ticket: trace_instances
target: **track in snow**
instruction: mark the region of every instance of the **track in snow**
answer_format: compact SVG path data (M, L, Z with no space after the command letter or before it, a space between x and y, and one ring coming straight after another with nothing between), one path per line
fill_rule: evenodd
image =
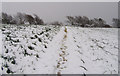
M47 63L46 64L47 67L46 70L49 70L45 73L54 74L117 74L117 67L119 67L115 64L119 64L117 62L117 56L118 48L115 44L115 42L114 40L112 45L112 43L109 43L109 38L107 43L107 37L106 39L105 36L100 36L101 38L94 38L89 35L89 32L93 32L93 31L95 29L82 29L76 30L70 27L62 27L60 31L57 35L53 40L50 45L50 48L47 49L47 52L43 58L43 62ZM104 44L104 46L102 45L100 44ZM45 62L49 61L48 63ZM97 32L98 31L94 31L95 32ZM101 39L102 39L104 40L102 41ZM106 41L106 42L104 41L105 39ZM110 45L111 49L109 47ZM103 31L105 31L104 29ZM114 36L113 37L114 39ZM47 61L44 61L45 60Z
M111 28L112 29L108 29L102 28L104 29L98 28L85 28L75 27L63 26L65 27L61 27L60 30L49 43L48 45L47 43L47 48L42 49L43 53L41 53L41 51L38 52L38 57L40 58L34 58L34 56L27 56L22 58L25 59L26 57L26 60L22 60L22 62L25 61L21 68L21 64L18 63L17 65L18 67L16 73L23 73L46 74L59 74L57 75L64 74L117 74L118 72L118 43L117 29ZM36 50L42 50L41 49L41 48L37 46L34 47L39 49ZM13 68L14 66L12 65L8 65ZM21 70L21 72L19 68L23 69ZM37 41L38 45L41 45L38 43ZM28 67L25 66L29 65L28 66ZM32 65L31 63L32 61Z

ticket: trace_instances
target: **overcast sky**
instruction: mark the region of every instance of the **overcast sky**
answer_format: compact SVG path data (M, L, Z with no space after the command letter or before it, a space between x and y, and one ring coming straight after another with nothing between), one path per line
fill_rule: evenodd
M108 24L112 24L112 18L118 18L118 3L116 2L3 2L2 5L2 11L7 13L10 14L14 15L15 14L18 12L20 12L30 14L34 14L34 13L36 14L46 22L51 22L56 21L65 22L66 18L65 17L70 15L71 16L78 16L78 15L82 16L86 16L93 19L94 18L98 18L100 17L104 19Z

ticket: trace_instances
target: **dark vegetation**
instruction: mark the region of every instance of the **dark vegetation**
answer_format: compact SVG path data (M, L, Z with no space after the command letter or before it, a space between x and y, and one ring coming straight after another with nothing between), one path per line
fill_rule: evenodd
M49 24L52 25L57 25L62 26L63 25L62 22L55 21Z
M29 25L33 24L38 25L43 25L44 24L43 20L39 18L40 17L35 14L34 15L34 16L28 14L22 13L18 12L20 13L18 13L14 16L9 15L6 13L2 13L2 23L5 24L19 24L17 25L26 24L31 24Z
M115 27L119 28L120 26L120 20L116 18L113 18L113 25L112 26L107 24L105 20L101 18L99 18L89 19L88 17L84 16L66 16L67 20L66 23L67 21L68 25L74 26L87 27L101 27L108 28ZM45 25L44 21L37 15L35 14L34 13L32 17L32 15L18 12L15 16L8 15L7 13L2 13L2 19L1 17L0 22L2 22L4 24L18 24L16 25L26 24L33 25L31 24L36 25ZM54 21L55 22L51 22L50 25L56 25L63 26L63 23L62 22Z
M75 17L71 16L66 16L67 20L67 24L68 23L71 25L83 27L102 27L107 28L116 27L120 27L119 24L120 24L120 20L118 19L113 18L113 26L111 26L105 23L107 22L101 18L99 18L89 19L88 17L84 16L73 16Z
M113 19L113 23L114 27L116 27L120 28L120 19L114 18Z

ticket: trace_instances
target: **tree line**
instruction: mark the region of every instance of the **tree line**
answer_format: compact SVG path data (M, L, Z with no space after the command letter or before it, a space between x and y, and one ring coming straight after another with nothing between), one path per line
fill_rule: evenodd
M112 26L108 25L104 19L100 18L89 19L88 17L84 16L66 16L67 21L65 22L69 23L67 24L73 26L88 27L108 27L106 28L111 27L120 27L120 19L114 18L113 19L113 25ZM7 13L2 12L2 17L1 22L4 24L18 24L19 25L24 24L28 24L33 25L31 24L38 25L44 25L45 23L44 22L38 15L34 14L33 13L33 17L32 15L18 12L15 16L8 15ZM49 24L54 25L63 25L63 23L58 21L54 21L56 22L52 22Z
M67 20L67 22L71 25L85 27L108 27L106 28L115 27L120 27L120 20L116 18L113 18L113 25L112 26L108 25L104 19L100 18L89 19L88 17L84 16L66 16Z
M120 28L120 19L116 18L113 18L113 27Z
M27 14L18 12L15 16L8 15L7 13L3 13L2 11L2 23L5 24L20 24L18 25L23 24L31 24L29 25L33 24L38 25L43 25L44 23L42 19L41 18L40 19L38 15L34 14L34 16Z

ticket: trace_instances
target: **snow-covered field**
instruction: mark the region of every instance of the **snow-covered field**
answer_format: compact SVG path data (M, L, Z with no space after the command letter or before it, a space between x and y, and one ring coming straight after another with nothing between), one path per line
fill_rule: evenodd
M2 38L3 43L2 47L3 53L1 56L2 61L3 59L2 72L4 74L8 73L23 74L118 74L118 29L116 28L85 28L75 27L65 26L59 27L61 26L55 26L51 25L47 26L37 25L39 26L34 25L30 26L26 26L20 25L22 26L9 25L5 25L2 29L2 34L3 40Z
M2 55L2 31L0 29L0 56ZM2 67L2 62L1 56L0 58L0 67ZM0 68L0 76L2 74L2 70Z

